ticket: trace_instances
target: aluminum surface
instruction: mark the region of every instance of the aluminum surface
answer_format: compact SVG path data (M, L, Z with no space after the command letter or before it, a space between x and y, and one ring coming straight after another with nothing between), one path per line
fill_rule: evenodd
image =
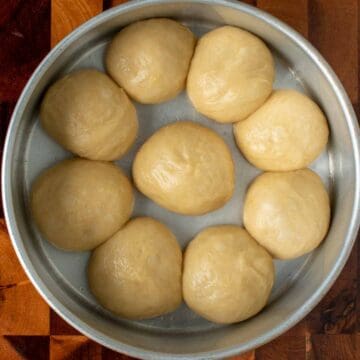
M80 27L65 39L48 55L35 72L21 95L12 118L4 150L2 188L5 214L11 237L18 256L28 275L40 293L54 309L77 329L96 341L115 350L146 359L193 358L201 359L220 358L249 350L273 339L304 317L320 300L339 274L351 250L359 223L359 130L352 107L340 83L328 65L313 47L298 34L276 19L254 8L236 2L214 1L150 1L133 2L105 12ZM70 155L53 142L40 128L38 120L38 105L47 86L62 74L76 68L89 67L103 68L103 51L111 36L123 26L137 20L156 16L172 17L189 26L198 36L217 26L228 24L239 26L252 32L264 39L271 48L275 57L277 73L275 87L292 87L309 94L321 105L329 120L331 137L328 149L310 166L321 175L331 193L333 219L327 239L320 248L311 254L295 260L276 262L277 280L267 308L253 319L231 326L215 325L198 317L184 305L175 313L151 320L134 322L118 319L98 306L88 290L85 275L87 253L67 253L59 251L43 240L32 224L27 208L28 194L32 182L42 169ZM224 223L241 224L242 202L248 183L260 172L244 160L236 148L230 125L219 125L196 113L183 92L179 97L167 103L155 106L137 104L140 126L139 138L129 154L117 163L129 173L133 156L140 144L159 127L168 122L182 119L193 120L215 129L231 147L236 165L237 184L235 196L224 208L204 216L192 217L177 215L162 209L140 195L136 196L135 215L151 215L169 225L183 246L201 229L210 225Z

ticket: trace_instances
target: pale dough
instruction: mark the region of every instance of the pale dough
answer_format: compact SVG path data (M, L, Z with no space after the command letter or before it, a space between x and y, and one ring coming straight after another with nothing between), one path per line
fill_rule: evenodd
M330 219L330 207L328 194L319 176L308 169L289 172L277 173L265 173L259 176L251 185L246 196L244 206L244 225L251 235L275 257L281 259L290 259L298 257L311 251L317 247L324 238L328 230Z
M106 67L108 72L119 85L124 88L130 96L140 103L154 104L166 101L174 97L184 89L190 61L193 54L195 43L195 37L188 28L173 20L161 18L136 22L122 29L113 39L106 54Z
M234 134L239 148L248 161L260 169L271 171L286 171L304 168L317 158L324 149L328 140L329 131L326 119L319 106L308 97L294 90L276 90L263 106L245 120L234 125Z
M93 69L84 69L70 73L53 84L47 91L41 106L40 116L41 124L47 133L66 149L81 157L93 160L114 160L123 156L134 142L138 131L138 122L135 108L123 90L105 74Z
M266 46L260 39L248 32L232 26L224 26L209 32L200 39L196 48L191 64L187 82L187 89L188 95L193 104L198 111L212 119L222 123L229 123L243 120L263 104L271 92L275 74L273 58L271 53Z
M66 250L80 251L94 248L112 236L129 218L132 212L134 200L132 187L128 179L118 167L111 163L87 160L77 159L65 160L46 170L37 178L32 187L31 196L31 209L33 217L39 229L46 239L59 248Z
M188 246L184 256L183 285L183 293L184 299L188 306L197 313L210 321L227 324L242 321L258 313L265 305L269 297L274 281L274 267L271 256L241 227L229 225L222 225L208 228L200 232Z
M230 151L223 139L213 130L189 121L180 121L168 125L160 129L147 140L140 149L135 158L133 165L133 176L137 188L148 197L166 209L182 214L193 215L198 215L206 213L221 207L231 198L234 188L234 167Z
M95 250L90 259L88 267L88 277L90 288L97 299L105 308L124 318L135 319L142 319L154 317L173 311L179 306L182 300L181 278L182 266L182 253L175 237L167 227L154 219L147 217L141 217L131 221L110 239Z

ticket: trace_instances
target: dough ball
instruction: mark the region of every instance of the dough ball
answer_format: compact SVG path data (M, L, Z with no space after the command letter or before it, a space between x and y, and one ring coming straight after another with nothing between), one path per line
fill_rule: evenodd
M244 225L251 235L275 257L281 259L290 259L298 257L311 251L317 247L324 238L328 230L330 219L330 207L328 194L319 176L310 170L305 169L290 172L278 173L265 173L259 176L251 185L246 196L244 207Z
M93 249L114 234L129 218L132 212L134 200L132 187L128 179L118 167L110 163L80 159L71 159L62 161L44 172L38 177L32 187L31 196L31 211L36 224L46 239L59 248L66 250L80 251Z
M108 76L94 69L85 69L70 73L53 84L47 91L41 106L40 117L41 123L46 132L61 145L66 149L84 158L95 160L114 160L120 158L130 147L134 143L138 129L137 115L134 107L123 90L116 85Z
M133 165L133 176L136 185L141 192L154 201L168 210L187 215L198 215L206 213L221 207L231 198L234 188L234 166L229 148L220 136L213 130L189 121L182 121L170 124L160 129L145 142L136 155Z
M232 26L224 26L209 32L200 39L197 46L191 64L187 82L187 91L190 99L197 110L208 117L221 123L229 123L243 120L263 104L271 92L275 74L273 58L271 53L261 40L248 32Z
M200 232L187 247L184 258L183 283L183 295L186 303L192 310L210 321L227 324L242 321L258 313L266 304L274 282L274 268L271 256L241 227L229 225L222 225L208 228Z
M300 169L305 167L315 160L325 147L328 140L329 132L327 122L324 115L316 103L306 96L294 90L276 90L264 105L246 119L234 125L234 134L239 148L248 161L260 169L271 171L284 171Z
M130 96L140 103L151 104L161 103L174 97L184 89L190 61L193 54L195 43L195 37L189 29L177 22L169 19L163 19L159 18L136 22L126 27L115 36L108 49L106 56L106 66L109 73L118 84L125 89Z
M122 317L132 319L144 319L158 316L175 310L180 304L182 300L181 278L182 264L182 253L175 237L167 227L154 219L147 217L141 217L131 221L111 238L95 250L91 256L88 268L88 278L91 291L104 307Z

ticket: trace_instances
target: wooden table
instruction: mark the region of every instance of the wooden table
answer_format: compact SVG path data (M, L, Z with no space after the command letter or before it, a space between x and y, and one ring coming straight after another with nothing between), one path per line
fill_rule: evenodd
M0 219L0 360L27 359L31 360L86 359L130 359L123 355L117 354L89 340L73 329L54 313L38 294L27 278L17 260L9 239L4 221ZM0 0L0 139L2 147L8 123L19 94L33 70L54 45L80 24L106 9L124 2L117 0ZM349 260L338 280L319 305L302 321L288 332L269 344L234 359L263 359L276 360L289 359L293 360L302 359L345 360L360 359L360 244L356 244ZM288 23L310 40L331 64L342 81L359 116L359 45L360 0L248 0L247 2L271 13Z

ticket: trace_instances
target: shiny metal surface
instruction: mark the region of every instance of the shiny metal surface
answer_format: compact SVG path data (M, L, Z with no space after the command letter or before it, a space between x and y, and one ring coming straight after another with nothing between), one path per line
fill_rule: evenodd
M112 349L144 359L203 359L220 358L247 351L269 341L288 329L305 316L320 300L339 274L351 250L359 224L360 167L359 130L353 110L341 84L327 64L315 49L297 33L276 19L254 8L235 2L216 0L173 1L148 0L133 2L105 12L78 28L58 45L43 61L30 79L19 100L12 118L4 150L2 183L3 203L9 231L18 256L29 277L47 302L64 318L82 333ZM309 94L320 104L328 117L331 131L331 138L328 148L311 166L320 174L330 190L332 199L332 223L326 241L313 253L295 261L276 261L277 279L269 304L259 315L245 322L231 326L215 325L199 318L184 305L175 313L151 320L134 322L117 319L97 305L88 290L85 275L88 253L67 253L57 250L43 240L32 224L27 209L28 193L32 181L42 169L69 155L50 139L40 128L38 120L38 106L45 89L58 76L75 68L93 66L103 70L103 50L111 37L120 27L137 20L156 16L172 17L188 25L198 36L219 25L232 24L248 30L264 39L271 48L275 57L277 70L276 87L292 87ZM217 130L233 150L234 159L236 163L237 189L233 198L224 208L207 215L196 217L175 215L156 206L137 193L135 213L154 216L170 226L183 246L201 229L210 225L224 223L241 223L242 201L246 188L258 171L245 161L235 147L231 126L217 124L196 113L184 93L172 101L156 106L137 105L141 131L138 140L130 153L118 163L129 173L132 159L136 150L148 136L165 123L180 119L188 119L200 122Z

